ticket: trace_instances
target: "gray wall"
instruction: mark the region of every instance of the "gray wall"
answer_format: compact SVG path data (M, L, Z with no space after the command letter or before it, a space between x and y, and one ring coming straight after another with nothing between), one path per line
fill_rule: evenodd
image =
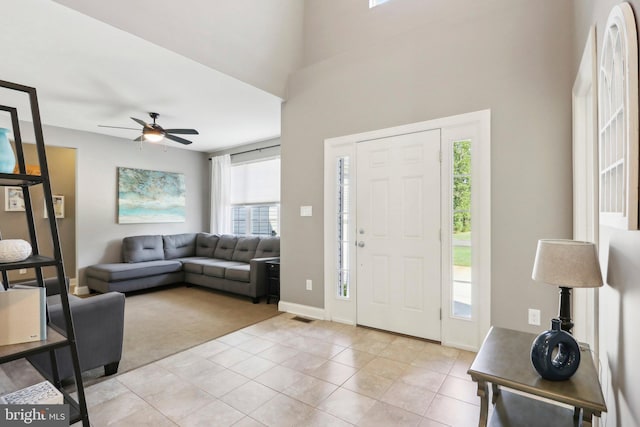
M57 224L66 274L70 277L75 277L76 269L76 217L75 213L76 195L76 150L68 148L47 146L46 150L52 190L53 194L65 196L65 218L57 220ZM53 256L53 247L49 225L49 219L44 219L44 200L42 186L32 186L30 191L31 198L34 211L34 221L38 237L38 246L40 254ZM4 211L5 201L5 191L0 188L0 230L4 239L14 238L30 241L27 223L26 212L8 212ZM35 144L23 144L23 149L27 165L39 165ZM28 269L24 275L15 270L9 271L9 280L13 282L35 278L35 269ZM43 274L47 277L55 275L57 271L52 267L44 267Z
M46 126L43 130L46 145L76 148L76 174L77 178L76 219L77 267L79 271L79 286L85 286L83 269L91 264L120 261L121 238L131 235L152 234L167 234L202 231L208 229L208 161L205 153L168 147L166 153L161 145L144 144L142 151L135 142L98 134ZM117 167L128 167L185 173L187 196L186 223L147 224L117 224ZM24 142L34 142L33 131L30 124L24 124L22 129Z
M527 325L527 308L538 307L545 322L557 315L557 289L531 281L531 272L538 238L570 238L572 229L571 172L571 89L573 82L572 40L573 4L568 1L497 0L484 2L440 0L394 0L379 7L385 14L367 9L367 2L345 2L341 0L307 0L305 14L306 67L293 74L289 80L288 99L283 106L282 139L282 300L323 308L323 141L328 138L486 109L492 111L492 324L523 330L537 331L548 328L548 323L538 328ZM313 205L314 216L302 218L298 214L300 205ZM313 291L305 291L305 279L313 279Z
M637 362L640 358L640 344L638 338L638 326L640 322L640 259L640 231L630 232L618 231L605 227L600 227L599 247L603 273L607 282L604 287L599 289L599 310L600 314L599 331L600 340L598 365L601 371L601 380L608 410L603 419L607 426L640 427L640 384L637 380L640 376L640 366ZM613 0L583 0L575 3L575 29L574 70L577 70L590 25L596 25L598 63L599 63L602 38L611 7L621 2ZM637 27L640 20L640 0L627 1L633 6Z

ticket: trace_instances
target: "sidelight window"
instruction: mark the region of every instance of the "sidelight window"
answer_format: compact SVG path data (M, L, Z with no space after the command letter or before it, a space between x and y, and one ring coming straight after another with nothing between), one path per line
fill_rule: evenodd
M349 272L350 266L350 245L354 243L350 237L351 235L350 213L349 209L351 185L350 173L351 173L349 156L347 156L338 158L337 163L337 177L336 181L337 185L337 243L337 296L341 298L349 298L350 278Z
M472 214L471 198L472 186L471 175L472 145L470 140L455 141L452 146L453 173L452 180L452 261L453 277L451 314L455 317L471 318L472 298Z

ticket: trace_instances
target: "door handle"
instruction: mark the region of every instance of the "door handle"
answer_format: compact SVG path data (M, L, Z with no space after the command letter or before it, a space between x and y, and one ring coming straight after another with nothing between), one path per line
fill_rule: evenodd
M357 246L361 248L365 246L365 245L364 241L360 241L356 244L359 245Z

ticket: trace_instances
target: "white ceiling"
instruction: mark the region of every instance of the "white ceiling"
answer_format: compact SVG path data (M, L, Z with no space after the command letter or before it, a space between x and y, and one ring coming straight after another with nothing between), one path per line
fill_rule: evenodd
M21 0L4 2L0 20L0 44L2 53L0 79L35 87L38 92L41 117L44 124L106 134L129 139L139 136L139 131L102 128L97 125L138 127L129 117L150 121L147 112L160 112L159 124L166 128L196 128L201 135L186 137L194 142L191 146L174 145L205 152L279 136L281 98L186 57L49 0ZM25 103L4 91L0 91L0 103L22 107ZM31 120L28 111L20 108L19 113L21 120ZM188 44L205 43L191 35ZM176 39L182 35L172 30L171 36ZM124 5L118 9L127 12Z

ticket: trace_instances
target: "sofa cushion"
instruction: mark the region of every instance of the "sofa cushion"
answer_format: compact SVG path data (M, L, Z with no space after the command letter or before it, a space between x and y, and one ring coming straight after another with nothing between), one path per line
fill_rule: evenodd
M267 238L262 238L256 249L254 258L280 257L280 237L269 237Z
M182 263L174 260L161 260L159 261L152 261L137 263L126 263L98 264L86 268L86 275L104 281L109 282L132 279L174 272L180 271L182 267Z
M146 235L144 236L136 236L124 237L122 245L122 252L124 263L134 263L146 261L163 260L164 258L163 242L161 235Z
M260 237L240 237L238 240L233 253L232 260L235 261L245 262L248 263L254 256L258 245L260 241Z
M219 240L215 249L214 254L214 258L226 260L232 260L233 253L238 240L237 236L231 235L222 235Z
M196 239L196 244L195 255L201 257L213 257L218 242L221 236L217 234L202 233L198 233Z
M195 262L189 261L183 263L183 269L185 272L197 274L202 274L203 266L203 264Z
M246 282L250 282L250 267L249 263L244 265L236 266L230 266L226 268L225 273L225 278L229 280L239 281Z
M208 264L203 264L203 275L208 276L221 278L225 278L225 272L226 268L230 267L246 265L245 263L232 261L220 260L211 260L212 262Z
M196 253L195 249L196 247L196 233L183 233L185 234L166 235L162 236L164 249L164 259L173 259L194 256Z
M181 260L183 264L183 268L185 272L197 274L203 274L203 267L206 265L216 265L220 262L229 262L225 260L220 260L212 258L206 257L189 257Z

